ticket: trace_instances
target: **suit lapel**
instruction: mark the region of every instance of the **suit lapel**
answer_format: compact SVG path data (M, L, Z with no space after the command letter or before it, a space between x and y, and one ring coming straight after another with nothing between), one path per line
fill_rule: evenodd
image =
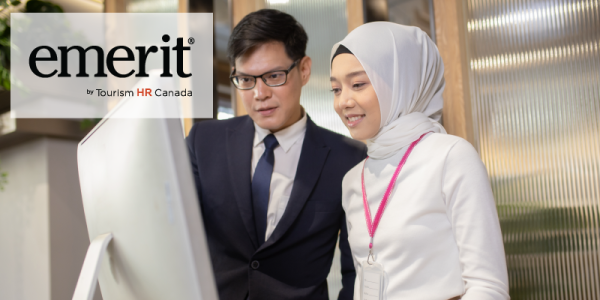
M255 248L259 247L253 218L251 179L251 169L252 147L254 136L254 128L253 123L250 117L246 117L245 123L236 128L229 128L228 131L226 146L229 168L229 172L235 196L242 220Z
M294 222L300 213L313 190L318 180L330 149L320 140L318 132L319 128L308 117L305 136L290 198L284 213L271 236L258 250L264 249L277 242L290 227Z

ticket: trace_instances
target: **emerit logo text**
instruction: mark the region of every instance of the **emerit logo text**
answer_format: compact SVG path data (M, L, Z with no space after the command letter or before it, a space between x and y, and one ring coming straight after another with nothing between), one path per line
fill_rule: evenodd
M108 77L105 72L104 51L100 46L90 46L84 49L83 47L75 45L70 47L64 46L57 47L60 53L60 72L56 77L72 77L68 72L68 62L67 64L68 53L73 50L77 51L79 55L79 71L74 77L90 77L86 70L86 53L91 50L96 51L98 71L93 77ZM55 69L49 73L45 74L40 71L37 66L37 61L59 61L56 51L52 47L43 45L33 49L29 57L29 66L31 70L37 77L48 78L57 74L59 70ZM112 75L121 78L129 77L135 73L134 69L125 74L119 73L115 68L114 61L136 61L133 50L126 46L116 46L111 49L106 56L106 67ZM160 47L154 46L147 47L145 46L134 47L138 52L139 65L138 72L134 77L150 77L146 72L146 61L150 53L157 53ZM183 55L184 51L189 51L190 47L183 47L183 38L178 36L176 45L171 49L176 52L177 76L184 78L190 77L192 73L185 73L183 69ZM163 73L159 76L164 77L174 77L170 72L170 46L161 46L163 63ZM126 57L115 57L117 50L125 50ZM163 42L167 43L171 38L166 34L162 36ZM190 45L194 43L194 39L189 37L188 42ZM43 56L42 50L46 50L46 53L50 56Z

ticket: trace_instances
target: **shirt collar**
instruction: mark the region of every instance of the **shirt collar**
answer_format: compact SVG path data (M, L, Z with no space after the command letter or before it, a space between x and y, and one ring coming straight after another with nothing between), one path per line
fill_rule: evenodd
M300 120L288 127L282 130L275 132L274 134L279 144L283 150L287 153L291 148L299 139L305 133L307 121L307 115L302 107L302 112L303 116ZM253 147L255 147L263 143L263 139L269 134L271 134L270 130L259 127L256 123L254 123L255 131L255 136L254 140Z

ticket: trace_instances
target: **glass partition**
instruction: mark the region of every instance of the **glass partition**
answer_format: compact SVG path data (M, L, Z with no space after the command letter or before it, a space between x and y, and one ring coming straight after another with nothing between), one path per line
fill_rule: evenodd
M512 299L600 299L600 229L599 225L600 183L600 18L598 0L567 1L563 0L542 1L536 0L464 0L472 111L475 145L487 167L498 207L506 251Z
M348 131L334 111L330 80L330 66L329 57L332 46L343 39L347 34L346 0L338 0L319 1L314 0L265 0L266 7L280 10L292 15L302 24L308 35L307 55L311 57L313 63L310 81L302 90L301 103L309 115L316 124L342 134L349 135Z

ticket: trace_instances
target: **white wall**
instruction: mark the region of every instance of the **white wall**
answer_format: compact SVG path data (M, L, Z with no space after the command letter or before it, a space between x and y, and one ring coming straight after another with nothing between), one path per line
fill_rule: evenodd
M8 182L0 193L0 299L13 300L50 300L50 262L49 231L49 204L47 157L48 140L41 139L8 149L0 151L0 167L3 171L8 172Z
M77 141L48 138L41 138L9 148L0 150L0 170L8 173L8 182L0 193L0 300L64 300L71 299L89 242L79 186L76 157Z

